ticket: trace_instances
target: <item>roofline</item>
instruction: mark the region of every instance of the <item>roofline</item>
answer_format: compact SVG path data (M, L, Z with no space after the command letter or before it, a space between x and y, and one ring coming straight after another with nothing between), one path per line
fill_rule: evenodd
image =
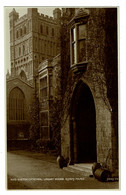
M33 86L23 80L18 77L11 77L7 79L6 78L6 82L9 82L13 80L18 79L27 85L32 88L35 88Z

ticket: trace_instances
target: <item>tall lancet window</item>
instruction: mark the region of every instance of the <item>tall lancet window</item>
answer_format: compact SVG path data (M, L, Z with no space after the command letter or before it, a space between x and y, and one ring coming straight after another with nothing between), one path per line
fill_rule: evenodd
M9 99L9 120L24 120L25 118L25 100L24 93L17 87L15 88L10 92Z

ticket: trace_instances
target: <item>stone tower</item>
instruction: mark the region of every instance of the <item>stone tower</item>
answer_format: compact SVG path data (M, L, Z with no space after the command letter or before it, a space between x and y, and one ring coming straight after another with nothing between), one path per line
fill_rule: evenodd
M50 59L56 56L59 52L59 33L60 25L59 21L60 10L57 10L58 16L57 14L53 17L55 18L42 14L40 14L37 9L38 8L28 8L27 12L28 13L23 16L19 18L19 14L13 9L9 16L10 20L10 41L11 63L11 75L14 76L20 76L21 78L26 80L32 83L33 79L33 77L37 74L38 70L38 65L43 61L46 59Z
M14 8L11 13L9 15L10 29L10 48L11 56L10 54L11 64L11 74L14 75L15 69L15 27L14 29L15 20L16 22L19 17L19 15L15 10Z

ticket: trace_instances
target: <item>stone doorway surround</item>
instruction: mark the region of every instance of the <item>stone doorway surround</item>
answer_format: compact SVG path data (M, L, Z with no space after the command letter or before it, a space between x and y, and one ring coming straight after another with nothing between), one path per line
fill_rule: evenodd
M81 81L77 85L73 94L72 102L71 107L70 131L70 135L71 155L71 162L72 164L77 163L84 163L95 162L97 158L96 155L96 117L94 101L90 89L86 84Z

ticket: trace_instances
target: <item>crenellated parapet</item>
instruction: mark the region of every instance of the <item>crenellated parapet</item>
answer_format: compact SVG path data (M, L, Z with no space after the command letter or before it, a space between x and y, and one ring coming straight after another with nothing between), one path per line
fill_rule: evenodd
M36 15L38 18L43 20L47 22L55 23L56 25L57 21L58 20L59 20L61 15L61 11L58 10L58 14L56 15L57 12L54 10L55 15L54 13L52 18L52 16L45 15L41 13L39 13L37 7L36 10L34 11L36 11ZM29 8L28 10L28 13L26 14L21 17L19 17L19 13L17 13L14 9L12 12L16 13L18 16L14 22L15 26L20 24L29 18L29 17L33 15L32 10L31 12L29 10L30 9L34 9L36 8ZM29 13L29 12L31 13L29 14Z
M39 14L39 19L42 20L47 21L45 22L50 22L56 24L57 24L57 20L50 16L42 14Z

